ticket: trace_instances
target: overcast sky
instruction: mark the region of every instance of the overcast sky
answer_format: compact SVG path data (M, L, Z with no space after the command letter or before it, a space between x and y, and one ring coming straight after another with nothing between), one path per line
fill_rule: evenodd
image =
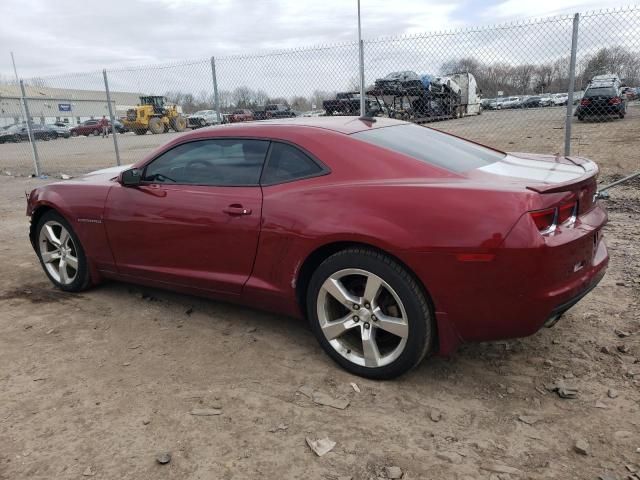
M15 53L19 74L24 77L181 61L234 54L244 54L288 48L353 41L357 35L356 0L106 0L86 2L75 0L1 0L0 5L0 77L12 76L10 50ZM621 5L628 2L580 0L362 0L363 37L369 38L491 24L527 17L537 17Z

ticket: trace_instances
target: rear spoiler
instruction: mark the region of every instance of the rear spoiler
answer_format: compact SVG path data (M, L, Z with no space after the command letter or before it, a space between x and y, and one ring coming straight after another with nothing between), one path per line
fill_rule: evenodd
M527 186L526 189L542 194L547 193L554 193L581 188L592 182L599 172L597 165L592 161L578 157L564 157L568 160L584 169L585 173L582 177L566 182L553 184L541 185Z

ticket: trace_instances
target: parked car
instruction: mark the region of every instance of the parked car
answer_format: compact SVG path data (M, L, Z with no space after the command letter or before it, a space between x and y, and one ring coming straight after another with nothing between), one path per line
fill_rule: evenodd
M484 109L491 109L490 104L493 102L495 102L495 99L491 98L485 98L481 100L481 107Z
M536 108L540 107L541 97L539 96L531 96L527 98L518 106L521 108Z
M107 120L99 119L92 119L84 121L80 124L70 128L70 132L72 136L76 137L81 135L88 136L94 136L101 135L102 133L104 123L106 122L108 128L108 132L111 133L112 130L110 122Z
M621 90L622 86L620 81L616 75L606 76L595 76L589 84L579 105L576 109L575 114L579 120L583 120L588 117L596 116L601 118L611 116L616 116L620 118L624 118L626 111L626 100Z
M623 96L624 97L626 101L632 101L636 99L637 98L636 89L631 87L623 87L621 90L621 96Z
M253 111L253 115L255 120L262 120L274 118L292 118L296 116L294 112L287 105L283 104L269 104L261 108L257 109Z
M554 104L553 103L553 98L547 93L540 95L540 106L543 107L549 107Z
M15 125L11 126L4 130L2 134L3 139L2 143L11 142L29 141L29 135L27 127L25 123ZM33 123L31 126L31 132L34 139L48 141L58 138L58 133L45 125Z
M498 106L500 102L499 99L495 98L496 99L488 99L488 103L487 101L483 106L483 109L492 110L499 110Z
M31 219L30 240L45 272L54 285L65 291L80 291L107 278L137 282L241 303L308 320L316 337L331 358L353 374L379 379L396 377L420 363L426 354L450 355L459 343L527 336L554 323L602 279L609 259L601 231L607 214L595 200L597 165L581 157L505 153L429 128L385 118L374 121L352 117L300 118L268 123L253 122L194 131L177 137L132 166L104 169L77 179L39 186L28 195L27 213Z
M265 106L266 117L269 119L272 118L292 118L296 116L294 112L290 108L289 106L282 104L270 104Z
M568 94L566 93L559 93L551 96L552 104L554 106L566 106L568 102Z
M0 130L0 144L9 143L18 143L22 141L22 137L18 134L16 126L9 126Z
M322 102L323 109L329 117L330 116L335 114L342 115L354 115L359 113L360 109L360 97L358 93L348 92L338 92L335 99L329 99Z
M512 97L507 97L501 100L498 104L497 109L501 109L518 108L521 102L520 97L516 96L510 96Z
M49 124L46 126L57 133L57 137L68 138L71 136L70 129L69 131L68 125L61 122L55 122L57 123Z
M248 121L252 121L255 119L252 111L247 109L237 109L228 117L229 123L236 123Z
M114 119L114 126L117 133L122 134L130 131L124 124L124 123L117 119Z
M201 110L187 116L187 123L190 128L200 128L213 125L220 123L217 112L214 110Z

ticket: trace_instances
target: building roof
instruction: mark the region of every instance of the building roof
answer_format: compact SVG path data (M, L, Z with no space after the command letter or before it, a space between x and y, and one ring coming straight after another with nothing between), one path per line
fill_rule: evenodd
M25 85L25 92L28 99L58 100L71 101L95 101L106 102L106 94L104 90L92 90L70 89L28 86ZM134 105L138 103L140 94L131 92L110 92L112 100L117 104L121 104ZM0 97L9 98L21 98L21 93L19 85L0 85Z

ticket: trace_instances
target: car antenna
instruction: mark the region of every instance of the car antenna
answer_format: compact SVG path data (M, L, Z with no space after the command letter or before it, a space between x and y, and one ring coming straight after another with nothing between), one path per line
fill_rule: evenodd
M358 118L359 120L367 122L374 123L376 122L376 119L374 117L363 115Z

